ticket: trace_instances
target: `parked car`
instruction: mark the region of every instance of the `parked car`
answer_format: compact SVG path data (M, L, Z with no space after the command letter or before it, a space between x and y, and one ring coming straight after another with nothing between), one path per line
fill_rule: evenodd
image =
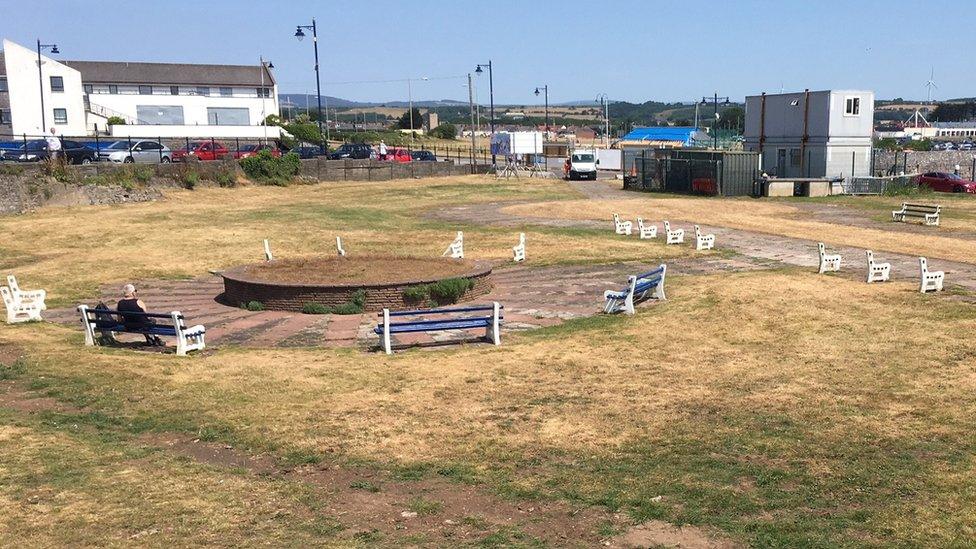
M367 144L362 144L346 143L342 145L329 155L329 158L333 160L344 159L369 159L372 155L373 151L371 146Z
M411 153L406 148L400 147L389 147L387 150L386 160L401 163L408 163L412 161Z
M14 150L5 150L3 154L3 160L13 160L21 162L37 162L45 160L50 156L46 141L42 139L28 141ZM71 140L61 139L62 153L70 164L88 164L97 160L98 156L95 150L81 143Z
M233 154L233 158L238 159L249 158L247 157L257 156L260 151L265 150L269 150L272 156L278 158L282 156L280 149L271 145L265 144L247 144L240 147L240 150Z
M967 180L956 174L941 172L931 172L920 175L917 179L919 186L926 186L935 191L961 193L963 192L976 194L976 182Z
M437 162L437 157L430 151L423 150L419 151L412 151L411 156L413 161L428 161Z
M324 156L321 147L310 145L304 145L291 149L289 152L297 153L300 159L310 159Z
M192 156L202 161L209 161L223 159L230 153L224 145L219 142L203 141L199 141L190 143L188 148L179 149L172 152L172 159L174 162L183 161L187 156Z
M98 150L98 160L119 163L170 163L173 158L173 153L168 147L156 141L144 140L139 140L131 142L127 141L116 141Z

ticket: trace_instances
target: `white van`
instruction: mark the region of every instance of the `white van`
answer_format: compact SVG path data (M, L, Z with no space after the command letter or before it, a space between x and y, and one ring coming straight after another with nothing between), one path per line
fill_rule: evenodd
M597 167L598 163L596 155L596 151L588 149L578 149L571 152L570 163L570 168L567 177L572 180L579 179L588 179L597 180Z

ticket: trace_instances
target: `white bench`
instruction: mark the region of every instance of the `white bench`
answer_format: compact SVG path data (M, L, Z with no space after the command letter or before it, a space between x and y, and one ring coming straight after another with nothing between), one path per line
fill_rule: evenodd
M920 256L919 260L921 277L920 280L920 293L925 293L929 291L942 291L943 289L945 274L943 271L929 271L926 258Z
M664 221L663 223L666 235L666 244L674 244L683 243L684 239L684 229L679 229L671 230L669 221Z
M46 298L46 291L42 289L40 290L21 290L14 275L7 275L8 286L14 299L24 303L36 304L42 311L47 309L45 302Z
M694 226L696 241L696 250L706 250L714 248L715 238L715 234L702 234L699 224Z
M615 233L621 235L631 235L633 226L631 221L621 221L619 215L616 213L612 214L614 223Z
M455 240L450 244L442 255L442 257L448 255L453 259L463 259L464 255L463 246L463 231L457 231Z
M628 286L618 291L608 290L604 293L605 303L604 312L610 314L622 311L628 314L635 314L634 303L650 298L661 300L665 300L664 284L666 272L666 264L661 264L658 268L646 273L628 277Z
M97 335L104 336L113 341L116 333L129 333L147 335L174 337L176 341L176 355L185 357L188 351L205 350L205 327L201 325L187 327L184 316L178 311L167 313L135 312L120 312L104 308L90 308L86 304L78 307L85 330L85 346L96 346L100 339Z
M826 252L824 242L818 243L819 253L819 269L818 273L822 274L829 271L840 271L842 256L838 254L827 254Z
M937 205L916 204L910 203L903 203L901 210L892 211L892 217L893 221L898 221L905 222L907 218L912 218L921 219L923 223L928 226L938 226L940 222L940 218L941 206Z
M641 239L645 239L656 238L657 234L657 228L656 224L652 224L646 225L641 217L637 217L637 221L639 237Z
M890 279L891 263L881 263L875 262L872 250L867 250L866 253L868 269L867 272L867 283L888 281Z
M16 298L8 287L2 286L0 290L7 312L7 323L10 324L33 321L38 321L42 320L41 315L42 308L39 304L31 302L23 302Z
M520 262L525 261L526 257L525 252L525 233L519 233L519 241L517 245L512 248L513 250L514 262Z

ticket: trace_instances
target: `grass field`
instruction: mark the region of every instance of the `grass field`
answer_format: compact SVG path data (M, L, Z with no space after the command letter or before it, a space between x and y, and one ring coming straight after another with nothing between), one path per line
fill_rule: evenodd
M640 307L634 317L592 317L506 337L503 347L461 346L384 355L349 349L219 349L189 358L82 346L80 331L52 324L3 325L0 336L0 546L179 545L564 547L623 543L624 535L684 525L684 539L717 547L970 546L976 535L976 445L972 425L976 404L976 311L970 302L919 293L910 281L876 285L784 267L757 271L678 277L669 282L669 301ZM557 181L510 182L465 178L382 183L175 192L162 202L112 207L55 209L0 220L7 238L1 266L66 303L90 295L97 284L142 276L183 277L261 257L260 239L270 237L279 256L330 252L337 232L349 251L440 253L458 228L465 230L471 258L506 258L514 230L444 224L424 214L434 207L506 200L543 202L512 207L536 214L603 218L605 208L674 215L690 210L704 222L745 228L775 219L783 234L812 227L792 218L787 204L762 202L733 216L724 200L673 199L609 204L586 200ZM687 248L621 239L610 232L525 226L539 264L644 261L689 254ZM963 253L949 236L924 242L943 253ZM668 545L677 534L644 538L647 545ZM841 229L825 223L815 229L840 237ZM93 240L92 224L114 229Z

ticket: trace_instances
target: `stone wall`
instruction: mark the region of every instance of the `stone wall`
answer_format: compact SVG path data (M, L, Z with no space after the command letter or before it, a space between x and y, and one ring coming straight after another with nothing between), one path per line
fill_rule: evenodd
M936 171L953 173L957 164L962 177L972 178L972 174L975 151L930 151L916 152L912 151L904 152L900 151L896 152L875 149L874 169L875 175L889 175L894 165L897 157L897 168L893 173L922 173Z
M406 288L425 283L425 281L407 281L394 284L383 284L363 286L348 285L342 286L271 284L250 280L235 269L223 273L225 292L220 298L226 305L239 306L257 300L268 310L294 311L300 312L305 304L310 303L334 307L351 302L353 294L360 289L365 290L366 298L365 311L381 311L384 307L393 310L415 309L419 304L404 301L403 292ZM459 302L468 302L491 292L491 267L478 269L470 274L457 278L468 278L474 282L474 287L460 298Z
M484 173L489 166L483 165L474 165L474 172L471 165L460 165L453 162L422 162L400 163L372 160L328 160L317 158L301 160L301 175L321 181L382 181L411 178L468 175L472 173Z
M80 184L72 182L60 182L35 170L26 170L19 172L8 168L0 172L0 214L13 214L29 212L43 206L53 205L60 206L117 204L121 203L153 201L162 197L162 189L175 187L176 183L170 179L154 178L142 185L129 187L116 184L105 185L99 184Z

